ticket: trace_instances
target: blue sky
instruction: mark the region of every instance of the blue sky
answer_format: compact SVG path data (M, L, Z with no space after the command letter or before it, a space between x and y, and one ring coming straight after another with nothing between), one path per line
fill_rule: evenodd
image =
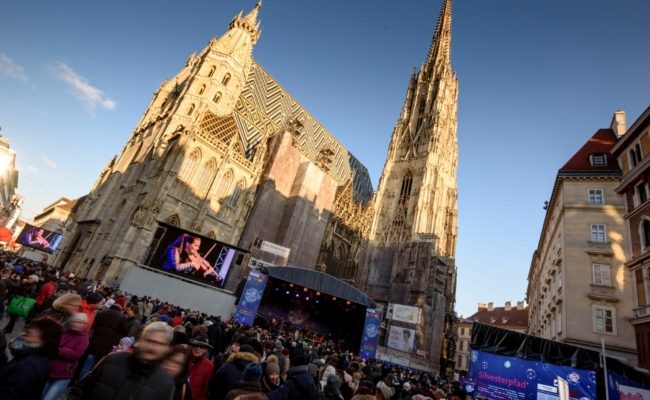
M541 205L549 197L557 169L600 127L608 127L613 111L626 110L630 124L650 103L650 23L650 3L646 0L454 0L453 8L452 62L459 79L459 232L457 259L459 273L457 311L465 316L475 312L477 303L493 301L497 304L524 299L529 262L538 240L544 213ZM111 156L119 152L161 81L174 75L192 52L201 50L211 37L223 33L233 15L254 5L254 0L180 2L168 0L95 2L79 1L26 1L5 2L0 17L0 127L16 152L21 173L19 191L27 197L25 217L29 218L59 196L75 197L86 193ZM261 12L262 35L253 52L257 61L367 166L376 187L391 133L402 104L410 72L425 59L442 0L374 1L266 1Z

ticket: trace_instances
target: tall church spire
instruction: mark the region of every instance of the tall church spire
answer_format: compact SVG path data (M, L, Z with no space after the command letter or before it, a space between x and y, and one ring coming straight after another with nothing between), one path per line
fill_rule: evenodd
M261 1L258 1L254 7L247 15L243 16L241 11L236 17L234 17L229 26L229 30L233 30L237 28L242 29L248 33L251 38L252 44L255 44L260 34L259 23L257 20L258 14L261 7Z
M452 11L451 8L451 0L444 0L430 48L426 64L436 66L443 63L446 64L450 63L451 30Z

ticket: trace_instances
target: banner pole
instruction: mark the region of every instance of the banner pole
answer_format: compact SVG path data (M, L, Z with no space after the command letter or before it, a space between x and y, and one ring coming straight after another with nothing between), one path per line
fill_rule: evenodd
M609 389L608 385L609 383L607 369L607 363L606 359L605 346L604 337L601 337L602 359L604 373L605 387L605 400L609 400Z

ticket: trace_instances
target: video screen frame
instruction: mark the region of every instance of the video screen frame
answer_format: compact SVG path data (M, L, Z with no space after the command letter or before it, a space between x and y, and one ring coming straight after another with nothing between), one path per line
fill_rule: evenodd
M41 227L29 224L25 224L25 226L17 238L16 242L22 245L51 254L55 252L62 240L63 236L62 234L50 231Z
M244 250L221 241L162 222L158 222L158 226L151 243L145 265L169 273L204 284L219 288L224 288L233 267L236 263L238 255L245 252Z

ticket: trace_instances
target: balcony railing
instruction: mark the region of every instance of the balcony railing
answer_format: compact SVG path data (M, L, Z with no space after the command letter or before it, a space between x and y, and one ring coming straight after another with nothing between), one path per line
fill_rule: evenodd
M635 318L640 318L650 316L650 305L646 305L646 306L635 308L634 311Z

